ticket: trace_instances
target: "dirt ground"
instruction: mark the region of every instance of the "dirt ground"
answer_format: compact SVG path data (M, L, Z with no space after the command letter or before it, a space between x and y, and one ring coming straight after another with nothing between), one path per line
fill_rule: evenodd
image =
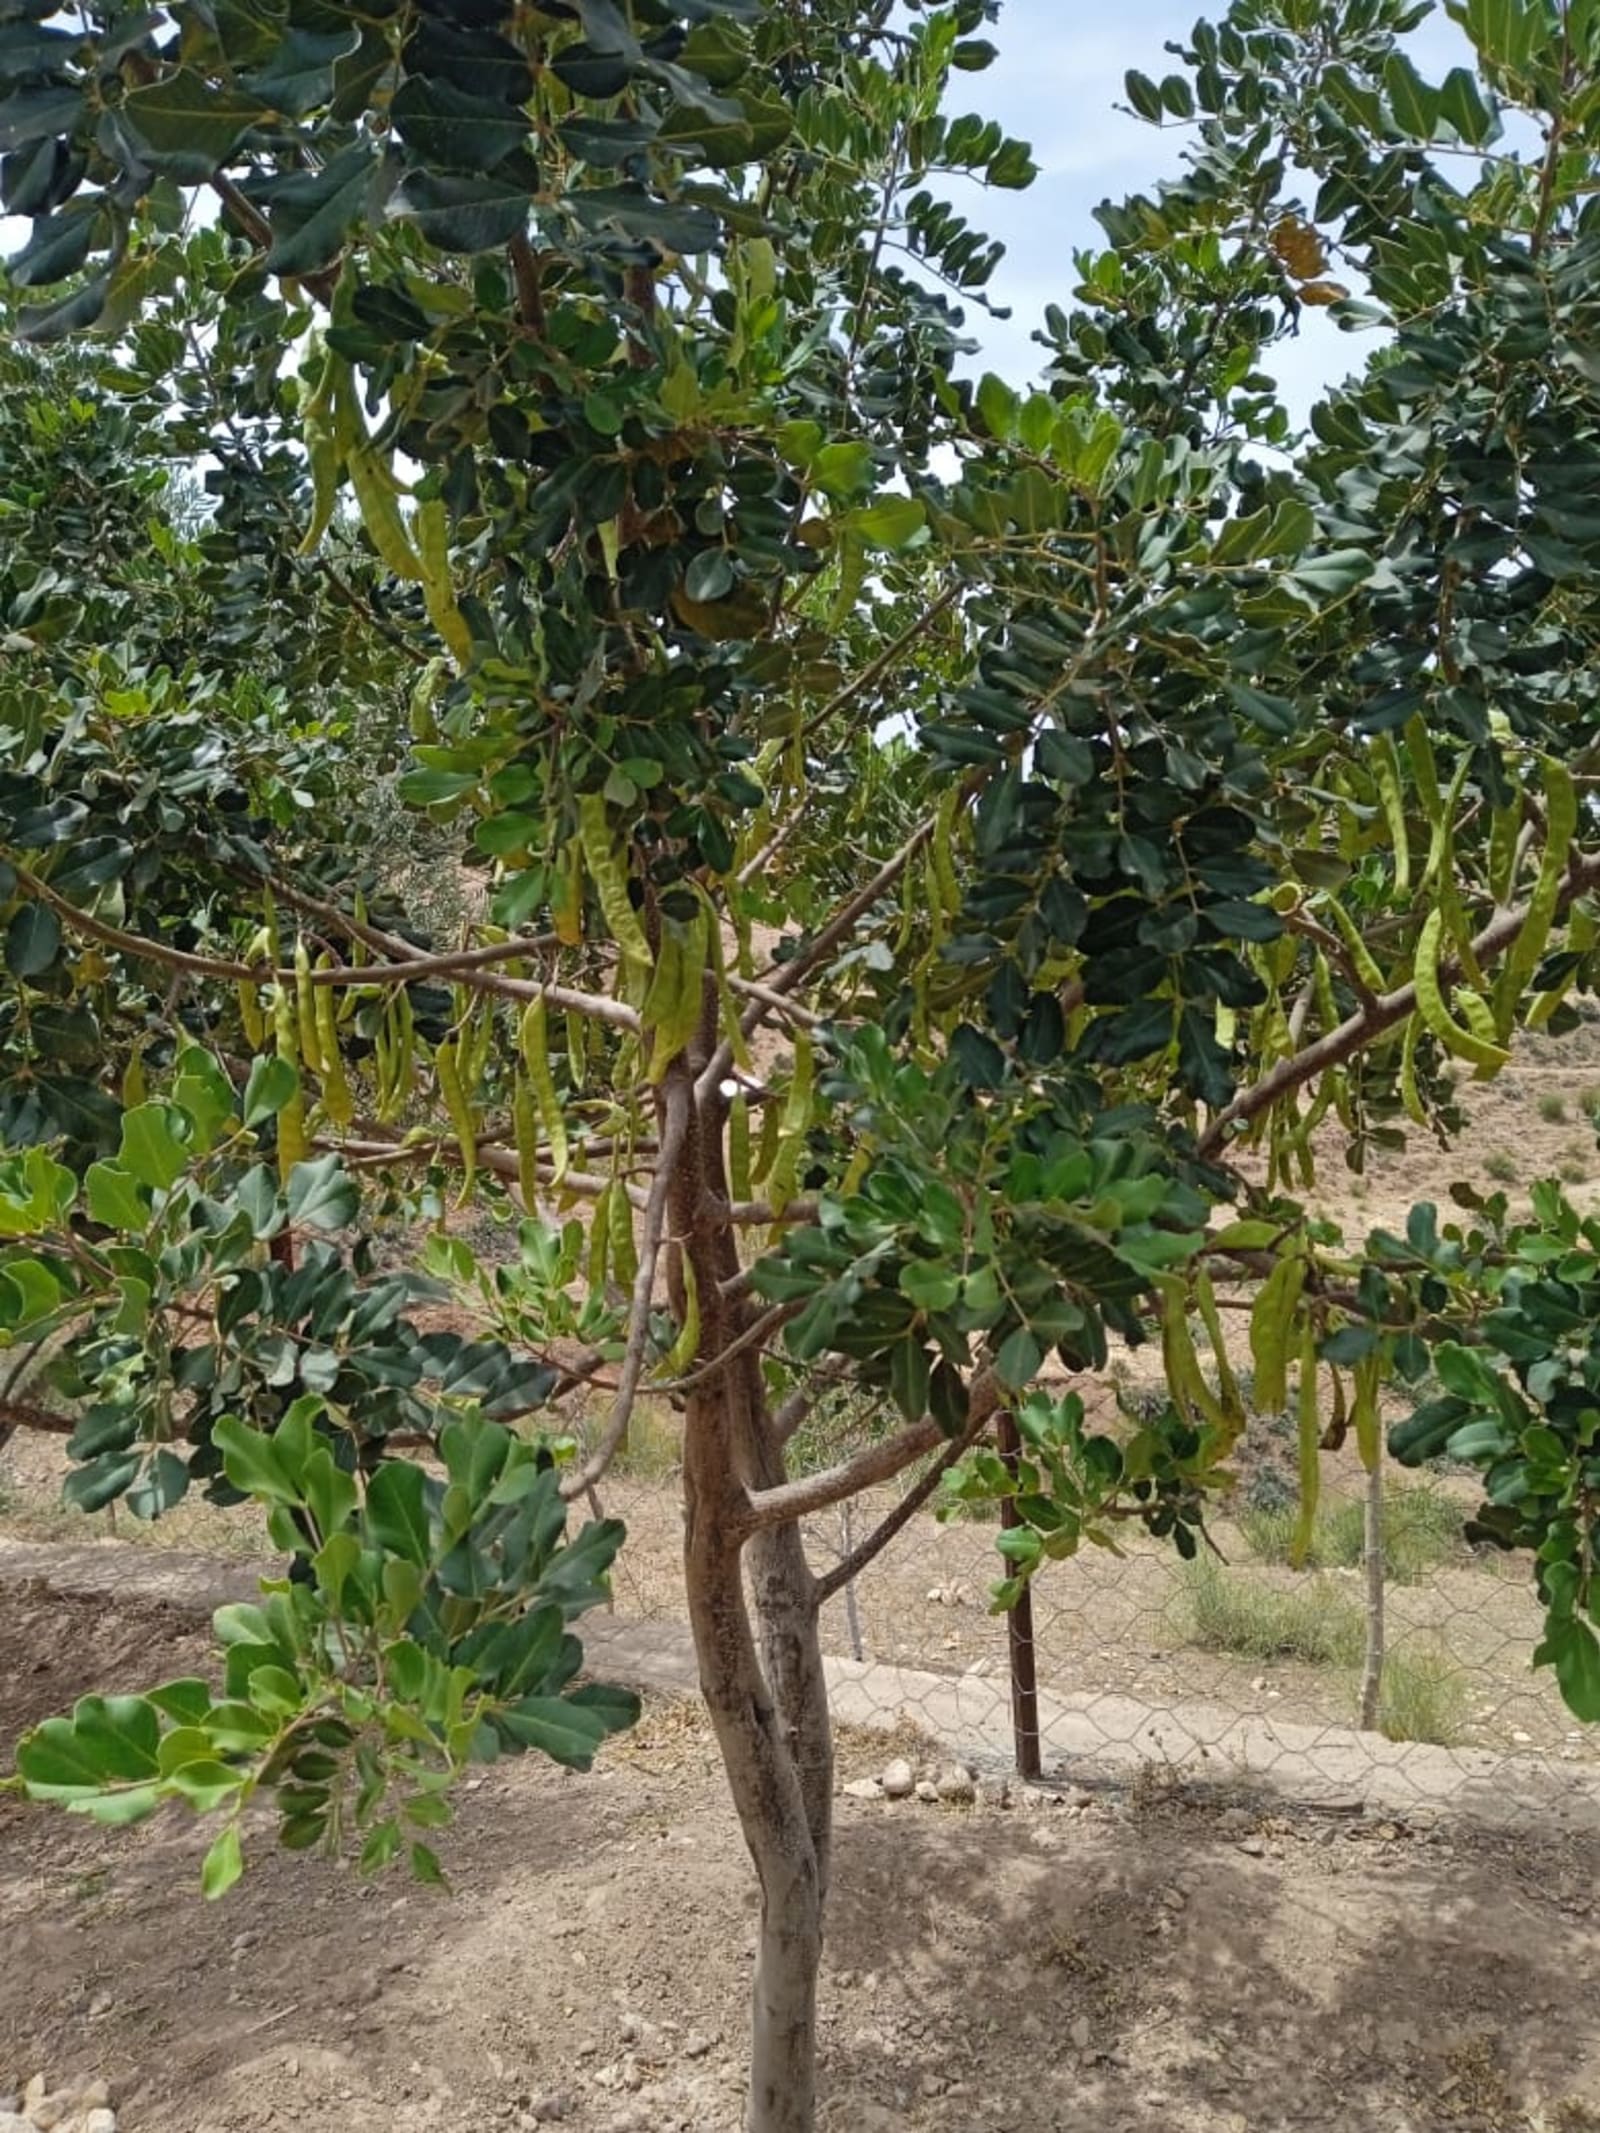
M1460 1824L1292 1814L1148 1785L1032 1807L927 1808L843 1799L824 1991L822 2126L833 2133L1351 2133L1594 2133L1600 2126L1600 1953L1591 1918L1600 1842L1493 1836ZM528 1761L485 1773L443 1845L455 1895L356 1880L337 1864L276 1853L263 1831L243 1883L218 1907L195 1891L204 1830L181 1816L115 1834L45 1809L0 1803L0 2090L36 2072L107 2077L126 2133L382 2133L560 2123L579 2133L735 2133L754 1893L702 1722L687 1705L663 1704L587 1778ZM23 1588L6 1591L0 1674L0 1764L21 1728L94 1686L167 1676L204 1663L204 1637L172 1610L89 1606ZM847 1739L840 1780L882 1765L882 1741Z

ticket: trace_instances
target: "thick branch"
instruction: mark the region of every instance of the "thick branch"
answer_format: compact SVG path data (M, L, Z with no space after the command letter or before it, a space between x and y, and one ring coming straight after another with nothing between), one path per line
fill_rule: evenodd
M962 1435L949 1443L892 1511L818 1583L818 1605L823 1604L867 1568L933 1496L946 1473L965 1455L993 1418L990 1412L969 1423Z
M1239 1094L1213 1121L1199 1141L1199 1154L1208 1158L1220 1152L1234 1126L1249 1122L1299 1087L1347 1061L1418 1010L1416 987L1413 981L1362 1006L1344 1022L1269 1071L1260 1082ZM1477 964L1485 967L1503 955L1521 933L1527 917L1526 905L1498 913L1471 943ZM1600 883L1600 854L1574 855L1562 888L1559 908L1564 909L1576 898ZM1459 972L1459 962L1446 963L1441 974L1447 980Z
M950 1441L931 1417L861 1451L847 1460L816 1475L750 1494L748 1506L749 1530L753 1531L809 1516L892 1479L916 1459ZM975 1433L1000 1406L1000 1388L991 1371L984 1370L975 1378L969 1391L967 1431Z
M658 1261L667 1221L670 1194L688 1142L692 1111L692 1091L685 1078L673 1076L664 1087L661 1151L646 1207L624 1351L613 1408L598 1446L588 1459L563 1480L560 1494L568 1501L592 1488L604 1475L625 1438L645 1366Z

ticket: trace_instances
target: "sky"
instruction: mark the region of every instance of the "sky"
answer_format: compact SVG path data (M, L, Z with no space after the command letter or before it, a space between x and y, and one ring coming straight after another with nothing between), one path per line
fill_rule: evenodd
M1043 354L1029 338L1046 304L1071 298L1074 250L1105 243L1092 214L1099 201L1142 190L1176 171L1187 128L1157 129L1121 110L1124 72L1131 66L1157 78L1177 67L1164 45L1184 37L1199 16L1221 17L1226 0L1003 0L998 27L986 32L1001 54L988 72L955 80L976 108L1032 144L1041 177L1023 193L989 192L953 199L979 226L1006 243L1008 255L988 293L1015 314L1005 325L971 312L968 327L982 343L981 361L1016 384L1035 376ZM1301 340L1280 352L1274 365L1293 412L1302 417L1320 389L1360 365L1367 344L1340 331L1324 314L1311 313ZM1439 9L1412 38L1413 56L1426 77L1435 80L1470 56L1463 37Z

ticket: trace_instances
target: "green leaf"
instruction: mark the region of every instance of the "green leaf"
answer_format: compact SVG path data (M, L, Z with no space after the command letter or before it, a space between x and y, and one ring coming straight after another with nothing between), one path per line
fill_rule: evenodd
M230 1822L209 1847L202 1865L201 1883L203 1896L208 1900L216 1900L225 1894L241 1876L243 1871L242 1847L237 1824Z
M1578 1720L1591 1724L1600 1722L1600 1640L1586 1622L1576 1618L1548 1623L1546 1637L1535 1654L1535 1664L1553 1662L1562 1699Z
M499 1712L499 1725L518 1747L537 1749L558 1763L571 1768L588 1770L601 1743L615 1729L606 1710L584 1705L575 1698L526 1697Z
M943 1312L953 1307L961 1292L961 1277L955 1269L929 1262L920 1260L908 1262L901 1270L898 1279L899 1288L919 1309L934 1312Z
M299 1075L291 1062L275 1054L256 1056L252 1062L247 1078L243 1102L243 1119L247 1127L259 1125L269 1118L277 1116L293 1099L299 1087Z
M350 231L366 210L370 198L376 165L371 151L361 144L340 154L322 170L277 182L272 189L270 221L274 239L264 263L268 272L284 277L304 276L329 266L338 256Z
M165 79L127 92L119 108L147 163L158 172L186 183L206 183L231 156L249 129L264 116L263 106L252 96L213 87L193 68L183 66Z
M381 1465L368 1484L363 1521L371 1540L385 1550L425 1569L433 1553L431 1527L426 1504L426 1484L421 1469L408 1461L390 1460Z
M469 254L501 248L527 227L538 179L535 173L531 182L519 163L490 174L453 174L417 169L408 173L392 198L391 211L411 221L433 246L447 253Z
M232 1127L236 1114L236 1098L232 1083L215 1057L201 1046L187 1045L179 1052L172 1092L173 1100L191 1122L190 1148L194 1154L207 1154L216 1144L225 1127Z
M911 545L925 530L927 513L924 505L915 499L887 494L867 507L851 513L846 522L869 546L899 551Z
M188 1122L185 1114L164 1103L147 1101L124 1114L119 1162L136 1181L152 1189L166 1191L183 1175L189 1160L189 1150L183 1137Z
M1164 106L1160 88L1154 80L1137 70L1128 70L1123 79L1129 102L1138 115L1153 123L1160 123L1164 115Z
M1042 1365L1044 1358L1044 1349L1031 1330L1026 1325L1013 1332L1002 1345L995 1359L995 1370L1002 1383L1014 1390L1020 1390L1032 1382Z
M355 1221L360 1205L359 1190L335 1152L294 1166L289 1175L286 1198L290 1220L293 1225L330 1231L348 1227Z
M137 1182L123 1165L101 1160L89 1167L84 1180L86 1206L93 1221L120 1232L142 1232L151 1220L149 1204L140 1196Z
M12 975L20 979L35 978L51 968L59 954L62 937L61 922L52 909L43 904L30 902L22 905L11 919L5 938L5 962Z

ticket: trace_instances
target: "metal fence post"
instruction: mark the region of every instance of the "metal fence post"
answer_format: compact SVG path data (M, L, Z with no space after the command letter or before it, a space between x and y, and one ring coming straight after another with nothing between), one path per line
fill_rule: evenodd
M1019 1778L1036 1781L1042 1773L1032 1595L1028 1585L1007 1617L1015 1764ZM1007 1409L997 1417L997 1446L1010 1471L1015 1474L1021 1446L1013 1414ZM1010 1495L1001 1502L1002 1527L1010 1529L1022 1522Z

